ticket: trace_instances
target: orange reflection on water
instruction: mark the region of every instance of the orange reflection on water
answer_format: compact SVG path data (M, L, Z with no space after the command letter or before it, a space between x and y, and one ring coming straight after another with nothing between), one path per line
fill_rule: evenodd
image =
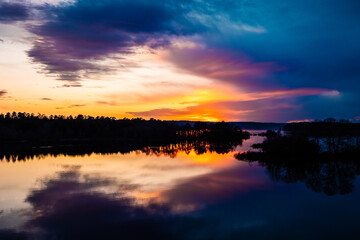
M256 178L247 173L248 169L247 164L234 160L234 151L227 151L228 147L220 148L227 150L223 153L219 153L206 147L204 152L187 145L171 145L165 147L155 148L147 148L125 154L95 154L79 156L70 156L60 155L56 156L46 155L40 155L38 159L13 162L0 161L0 210L6 210L23 208L27 209L28 205L25 201L27 195L32 189L40 187L42 179L50 179L56 177L59 171L65 171L70 166L77 166L81 179L85 180L90 177L111 180L111 184L102 187L101 191L108 193L120 191L133 199L140 204L147 204L153 201L171 204L173 211L190 211L201 206L201 201L212 202L226 197L234 191L242 192L248 189L264 185L265 180L261 178ZM246 150L253 143L252 139L244 142L243 146L237 146L236 151Z
M235 165L238 163L236 162L235 162L233 157L234 153L233 152L227 153L219 154L212 152L208 152L201 154L197 154L193 149L190 153L180 152L178 155L178 157L189 164L202 165L214 167L219 168L223 168Z

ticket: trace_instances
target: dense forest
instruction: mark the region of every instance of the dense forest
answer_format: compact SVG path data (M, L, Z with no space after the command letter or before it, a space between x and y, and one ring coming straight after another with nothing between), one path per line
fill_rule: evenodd
M250 152L239 154L238 157L243 159L247 158L268 159L287 159L287 161L302 159L301 161L307 161L315 159L332 157L337 156L343 157L346 156L358 157L360 153L360 124L342 120L338 121L331 119L327 119L323 121L309 122L293 123L285 125L283 131L276 131L268 130L266 133L258 134L266 137L263 143L254 144L253 149L258 149L261 151Z
M285 132L277 131L268 131L262 135L266 138L262 143L252 145L254 150L234 155L239 160L251 163L256 163L266 168L270 176L274 180L288 183L305 182L306 186L316 192L322 192L328 195L345 194L352 192L356 176L360 175L360 124L343 121L336 121L333 119L308 123L295 123L287 124L284 128Z
M355 151L359 150L360 146L360 123L352 123L346 120L341 120L337 121L332 118L328 118L323 121L307 122L297 123L293 123L285 125L284 130L290 135L299 138L305 138L309 141L313 141L317 145L318 145L321 151L324 152L338 153L343 152Z
M175 122L162 121L154 119L146 120L141 118L127 119L118 119L107 117L95 117L80 115L74 117L72 116L52 115L48 116L40 114L36 115L27 113L15 113L0 114L0 157L8 159L25 159L40 154L57 154L61 153L74 154L89 154L93 152L104 153L112 153L119 152L124 153L145 148L149 146L165 146L173 144L181 144L197 150L200 153L204 151L224 151L223 148L228 149L238 144L241 144L243 139L249 138L250 134L237 127L224 122L211 123L201 122L196 122L193 124L180 125Z
M249 134L237 127L233 127L229 124L224 122L213 123L197 122L192 125L188 124L181 126L173 122L164 121L153 119L147 120L140 118L128 119L126 118L118 120L110 117L96 117L80 115L74 117L72 116L53 115L47 116L41 114L37 115L26 113L14 113L0 114L0 141L4 142L21 141L43 142L52 141L104 140L120 140L153 141L195 139L200 140L223 140L248 138Z
M360 123L353 123L347 120L341 120L337 121L333 118L329 118L322 121L306 122L292 123L284 125L284 130L294 135L310 137L318 138L327 137L360 137Z

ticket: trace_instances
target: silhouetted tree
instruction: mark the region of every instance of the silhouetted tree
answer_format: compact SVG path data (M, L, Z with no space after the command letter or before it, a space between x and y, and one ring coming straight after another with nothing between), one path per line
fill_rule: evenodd
M153 119L147 120L140 118L128 119L126 118L117 120L116 118L100 116L94 117L80 114L75 117L71 116L55 115L48 117L42 113L37 115L26 113L13 113L0 114L0 153L11 153L9 150L17 152L21 147L21 151L25 151L25 148L31 148L35 146L50 145L54 146L66 144L79 145L95 145L103 147L111 145L134 146L135 148L150 145L167 145L186 141L193 142L199 142L203 141L216 143L221 142L237 143L249 137L249 133L245 132L238 128L234 128L226 122L216 123L209 123L199 122L195 123L193 127L189 124L182 126L174 122L164 121Z

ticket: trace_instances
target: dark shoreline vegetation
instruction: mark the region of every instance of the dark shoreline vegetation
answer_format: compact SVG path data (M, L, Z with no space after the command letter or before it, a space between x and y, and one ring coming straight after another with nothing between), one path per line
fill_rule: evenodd
M135 150L139 150L151 154L163 154L176 157L176 152L180 150L187 152L194 149L197 154L208 152L227 153L250 137L249 133L237 127L224 122L213 123L197 122L190 124L180 125L175 122L164 121L152 119L146 120L141 118L129 119L118 119L107 117L94 117L81 115L68 117L55 115L48 116L40 114L15 113L0 114L0 158L9 161L25 160L34 158L35 156L48 155L56 156L61 154L68 155L88 155L92 153L101 153L105 154L116 153L128 153Z
M179 152L184 152L188 154L193 150L195 154L200 155L209 152L214 152L218 154L225 154L235 150L237 146L242 145L243 139L235 141L223 142L193 141L188 141L175 143L171 144L161 143L154 144L150 146L146 143L142 143L126 144L118 142L107 142L103 143L95 142L87 142L72 144L49 146L40 146L36 147L29 145L20 144L20 146L12 145L3 145L0 149L0 161L5 160L9 162L24 161L47 157L48 156L54 157L63 156L89 156L93 154L99 154L104 155L121 153L119 154L127 154L133 151L137 151L148 155L176 157Z
M35 115L23 113L0 114L0 160L5 160L9 162L24 161L51 156L88 156L92 154L113 154L118 153L125 154L136 151L149 155L176 157L179 152L202 154L208 152L215 152L219 154L228 153L235 150L236 146L242 145L244 139L248 139L250 134L236 126L223 122L213 123L199 122L183 124L179 124L173 121L147 120L139 118L118 120L107 117L93 117L81 115L74 117ZM252 163L256 162L261 166L266 168L272 180L288 183L304 182L306 186L316 192L322 192L328 195L345 194L352 192L355 178L360 174L360 124L343 121L328 120L308 123L296 123L286 124L282 130L274 131L269 129L266 133L257 134L265 137L263 143L253 144L255 151L251 151L235 154L236 159Z
M357 176L360 175L360 124L343 121L336 121L332 119L326 119L328 120L308 123L293 123L285 125L284 132L267 131L264 135L266 138L263 143L255 144L251 147L258 150L235 154L235 157L239 160L251 163L256 162L261 166L265 167L273 180L287 183L304 182L306 186L316 192L322 192L328 195L345 194L352 192L354 187L354 182Z

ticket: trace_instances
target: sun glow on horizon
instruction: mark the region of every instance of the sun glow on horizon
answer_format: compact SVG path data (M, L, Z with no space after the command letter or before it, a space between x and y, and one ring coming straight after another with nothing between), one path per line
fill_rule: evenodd
M320 102L345 101L347 92L331 88L326 85L294 84L295 80L286 77L290 84L277 77L296 70L274 57L259 57L251 54L242 48L221 46L223 34L227 36L230 46L241 36L245 44L249 37L265 37L273 31L260 24L254 25L241 21L232 22L224 12L215 18L210 15L197 14L173 15L174 19L162 19L166 14L157 22L138 16L134 19L120 19L127 16L109 14L98 20L98 24L93 24L91 13L87 9L95 10L99 7L109 10L109 6L120 7L123 1L101 2L97 5L74 0L32 0L22 4L18 3L13 6L29 13L20 15L10 12L5 20L0 17L0 70L1 74L0 97L0 112L26 112L50 115L77 115L106 116L120 118L155 118L163 120L222 121L290 121L296 119L308 118L303 110L304 106L301 102L303 97L311 97ZM77 9L86 20L73 18L71 9ZM143 7L142 1L136 1L130 10L136 12L138 8L133 6ZM158 7L167 12L169 6L159 3ZM140 22L134 25L123 24L135 20ZM48 2L48 7L38 8ZM226 22L228 27L219 29ZM261 51L266 55L268 51Z

